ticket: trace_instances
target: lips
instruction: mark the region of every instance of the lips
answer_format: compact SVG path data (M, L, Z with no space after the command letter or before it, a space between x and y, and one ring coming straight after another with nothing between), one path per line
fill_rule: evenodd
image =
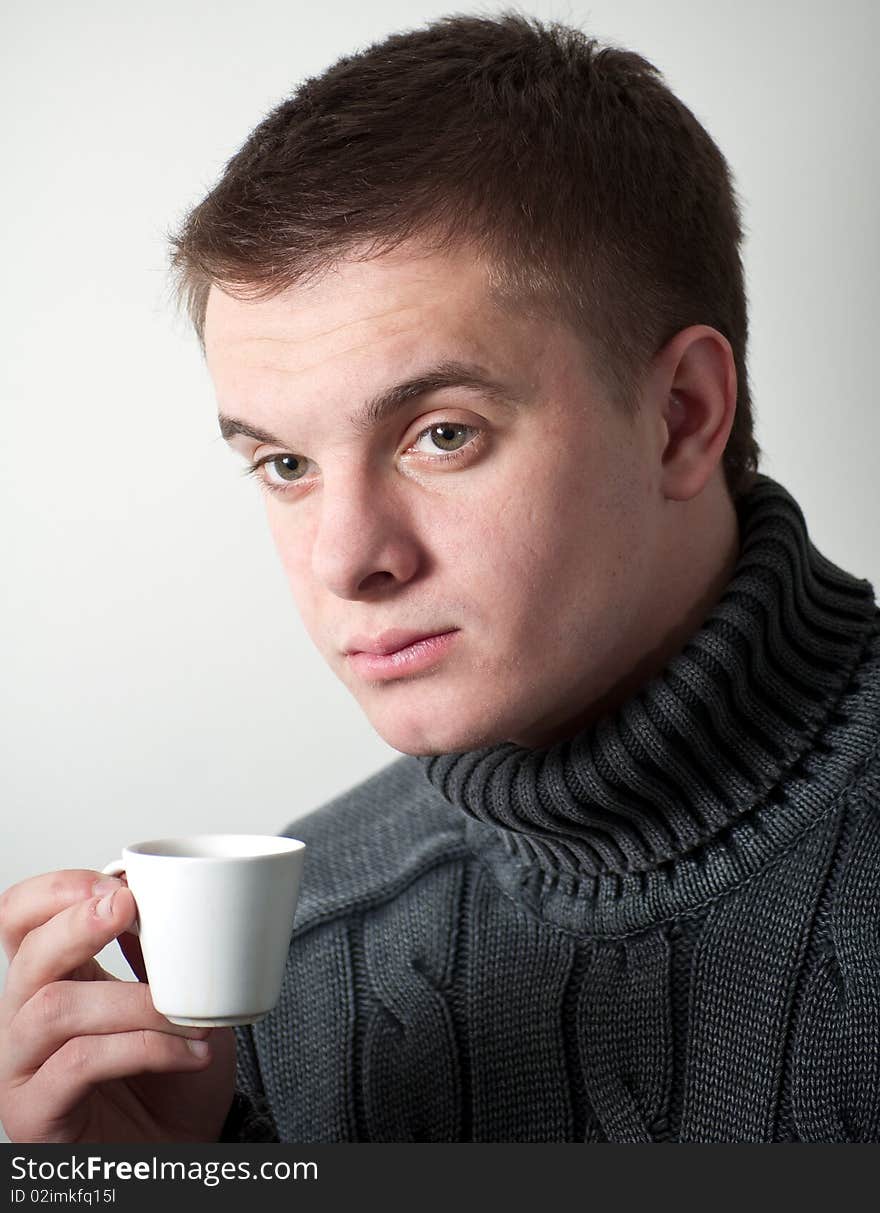
M389 655L422 640L447 633L456 629L443 627L426 631L410 631L399 629L388 630L372 638L360 635L353 636L343 652L348 655L360 652L376 655Z
M401 647L385 653L377 653L361 650L348 653L345 659L354 675L367 683L407 682L413 678L435 672L438 667L442 667L450 653L455 647L459 629L452 629L445 632L428 635L414 633L402 634L413 638ZM376 644L382 642L387 647L391 642L377 636L371 643Z

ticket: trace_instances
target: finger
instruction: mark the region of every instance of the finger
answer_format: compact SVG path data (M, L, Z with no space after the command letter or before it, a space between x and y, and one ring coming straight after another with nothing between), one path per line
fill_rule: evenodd
M0 1026L7 1026L18 1011L41 987L63 979L92 957L135 920L136 908L133 896L128 888L120 887L104 899L97 897L68 906L49 920L34 928L23 938L9 965L3 998L0 1004Z
M50 1057L26 1083L27 1099L32 1105L51 1110L52 1119L68 1115L88 1094L95 1085L108 1080L131 1077L144 1072L167 1073L202 1070L211 1062L210 1044L205 1057L195 1055L185 1039L163 1032L138 1030L119 1034L76 1037L68 1041Z
M123 883L117 878L108 877L97 871L85 869L67 869L40 874L21 881L0 893L0 938L8 959L12 960L26 935L69 907L92 897L94 885L99 881L113 881L117 884Z
M79 981L56 981L41 988L22 1006L4 1034L4 1047L0 1061L0 1081L18 1083L31 1077L48 1058L74 1037L133 1032L138 1030L163 1032L194 1039L205 1039L211 1029L173 1024L154 1008L149 986L133 982L84 983Z

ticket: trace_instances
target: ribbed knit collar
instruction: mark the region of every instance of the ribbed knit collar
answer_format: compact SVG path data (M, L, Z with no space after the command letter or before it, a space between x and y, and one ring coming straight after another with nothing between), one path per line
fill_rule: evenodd
M759 805L807 753L834 708L865 649L877 616L873 586L834 565L813 547L800 506L781 484L760 473L752 489L737 501L741 546L733 576L718 602L681 651L631 699L572 738L538 750L506 742L464 753L418 757L429 780L449 802L477 821L496 827L508 852L525 864L577 877L645 873L712 840Z

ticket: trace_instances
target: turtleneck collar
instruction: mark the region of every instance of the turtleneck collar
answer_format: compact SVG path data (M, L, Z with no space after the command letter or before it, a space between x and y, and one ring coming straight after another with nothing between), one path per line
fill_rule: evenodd
M800 506L781 484L760 473L751 490L736 502L741 541L738 561L726 590L680 653L620 708L573 737L543 749L527 749L509 741L469 752L418 757L429 780L454 807L496 830L506 851L529 867L580 878L616 874L630 880L684 856L719 836L769 797L806 756L834 711L876 629L878 614L873 586L834 565L813 547Z

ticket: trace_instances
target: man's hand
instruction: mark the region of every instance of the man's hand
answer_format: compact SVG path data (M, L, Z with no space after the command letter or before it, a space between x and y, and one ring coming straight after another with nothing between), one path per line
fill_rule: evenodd
M0 895L0 940L11 963L0 1001L0 1120L12 1142L40 1143L217 1141L232 1100L235 1068L235 1038L232 1028L199 1029L172 1024L154 1008L137 937L129 934L119 944L139 981L124 981L105 971L93 957L135 921L136 902L124 881L94 871L73 869L42 874L13 885ZM110 906L92 891L98 880L116 887ZM210 1039L208 1057L197 1057L186 1041Z

